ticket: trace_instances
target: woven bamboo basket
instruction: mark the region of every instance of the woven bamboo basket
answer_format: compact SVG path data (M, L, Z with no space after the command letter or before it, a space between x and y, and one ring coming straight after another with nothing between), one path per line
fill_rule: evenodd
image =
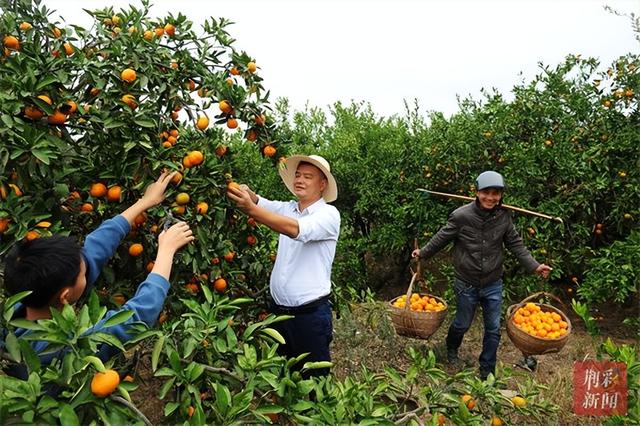
M445 306L444 310L435 312L423 311L410 311L410 303L406 303L404 308L393 306L394 302L402 296L399 296L389 301L390 313L393 324L398 335L420 339L428 339L439 328L447 314L448 307L444 299L429 294L428 296L433 298ZM413 286L420 275L420 269L418 266L418 270L414 273L406 294L406 300L410 300L413 293Z
M540 307L543 312L554 312L560 315L567 324L567 333L560 337L555 339L547 339L531 335L520 329L513 323L512 318L516 311L527 303L543 295L548 296L556 300L561 304L564 304L555 296L545 292L539 292L527 297L519 303L509 306L506 313L507 321L507 333L510 339L517 348L522 352L524 356L549 354L558 352L564 347L567 342L572 330L572 326L570 321L566 314L561 310L551 305L547 304L535 303Z

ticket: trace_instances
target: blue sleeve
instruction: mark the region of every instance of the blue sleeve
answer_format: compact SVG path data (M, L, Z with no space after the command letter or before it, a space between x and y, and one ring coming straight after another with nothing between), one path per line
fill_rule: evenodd
M104 222L95 230L86 237L82 253L87 269L86 275L87 279L87 287L90 287L96 280L107 261L112 257L121 241L127 234L130 229L130 224L121 214Z
M150 273L145 281L141 283L137 290L135 295L123 305L120 309L108 311L103 319L86 333L93 333L98 332L111 334L118 338L123 344L130 339L128 331L134 322L141 322L145 324L149 327L153 326L157 320L162 309L170 286L170 284L165 278L158 274ZM103 327L104 322L114 315L123 311L133 311L133 315L124 323L109 327ZM103 361L107 360L117 352L117 349L105 344L100 347L98 355Z

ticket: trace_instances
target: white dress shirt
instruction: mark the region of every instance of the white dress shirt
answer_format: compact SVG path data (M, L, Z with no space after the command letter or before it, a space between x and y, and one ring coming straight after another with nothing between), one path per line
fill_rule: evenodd
M338 210L333 206L325 202L322 198L302 211L299 211L297 201L284 202L280 201L271 201L259 196L258 205L272 212L298 220L299 232L297 238L291 238L283 234L279 236L278 250L276 260L270 278L270 290L275 303L282 306L293 307L302 305L329 294L331 290L331 270L340 229L340 216Z

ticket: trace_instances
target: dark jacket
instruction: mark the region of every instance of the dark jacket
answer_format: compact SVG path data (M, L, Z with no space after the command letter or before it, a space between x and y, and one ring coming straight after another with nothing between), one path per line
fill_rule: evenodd
M483 209L474 201L459 208L452 212L446 225L438 231L420 251L420 258L430 258L452 241L454 242L453 256L456 277L471 285L482 286L500 279L503 274L503 246L513 253L528 272L533 272L540 265L525 247L513 224L510 212L500 207L488 211Z

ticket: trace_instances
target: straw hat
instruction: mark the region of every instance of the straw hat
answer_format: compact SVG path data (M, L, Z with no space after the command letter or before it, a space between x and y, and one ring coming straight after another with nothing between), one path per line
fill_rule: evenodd
M323 157L316 155L304 156L306 155L293 155L286 159L285 163L280 166L279 173L284 183L291 193L295 195L294 188L294 181L296 171L300 162L306 162L315 166L323 172L327 179L328 183L322 195L326 202L331 202L337 199L338 192L336 182L330 171L330 165Z

